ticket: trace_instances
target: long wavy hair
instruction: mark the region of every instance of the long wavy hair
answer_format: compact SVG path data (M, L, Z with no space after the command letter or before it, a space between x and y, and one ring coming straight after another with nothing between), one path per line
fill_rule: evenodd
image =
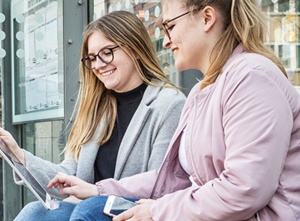
M180 0L186 8L191 11L198 11L208 6L216 8L221 14L223 21L224 32L214 47L210 55L210 65L202 81L201 88L202 89L215 82L217 78L222 72L223 67L239 43L243 44L243 49L247 52L260 54L272 60L281 70L285 76L287 76L286 72L279 58L264 44L263 39L266 29L265 22L265 17L259 7L257 0ZM173 0L165 0L166 2Z
M158 86L153 83L152 79L156 79L170 86L176 88L164 74L158 60L149 35L141 20L137 16L130 12L124 11L114 11L92 22L86 27L86 31L84 32L81 53L81 57L88 55L88 38L95 32L102 32L107 38L115 43L130 57L145 84L150 85ZM103 122L103 128L100 132L98 139L99 145L102 145L110 139L116 119L117 113L117 106L116 99L111 92L111 90L106 89L104 85L91 70L88 70L80 61L81 82L80 89L76 105L78 111L66 145L65 152L69 151L73 153L77 161L82 146L92 139L99 125L100 121Z

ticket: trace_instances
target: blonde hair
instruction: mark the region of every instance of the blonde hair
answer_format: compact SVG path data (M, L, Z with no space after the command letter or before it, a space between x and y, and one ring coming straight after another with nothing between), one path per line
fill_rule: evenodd
M155 79L164 82L170 86L175 87L164 74L161 68L154 49L152 45L151 39L145 27L140 19L135 15L126 11L114 11L89 24L84 34L81 52L81 57L88 55L88 38L95 32L101 31L106 37L120 46L131 59L145 84L157 86L150 80ZM100 121L104 123L103 128L100 132L98 139L99 145L102 145L110 139L117 115L117 105L115 97L112 94L97 77L80 62L81 78L81 84L78 99L77 98L78 113L75 120L68 139L65 150L72 152L77 160L82 146L92 139L99 125Z
M215 7L221 14L223 22L224 32L214 47L210 55L210 65L202 81L201 88L202 89L215 82L217 78L222 72L223 66L231 55L238 44L241 43L245 51L262 55L273 61L281 70L285 76L287 76L286 72L280 60L263 42L264 30L266 30L265 23L265 19L259 7L257 0L181 0L186 8L192 11L200 10L207 6Z

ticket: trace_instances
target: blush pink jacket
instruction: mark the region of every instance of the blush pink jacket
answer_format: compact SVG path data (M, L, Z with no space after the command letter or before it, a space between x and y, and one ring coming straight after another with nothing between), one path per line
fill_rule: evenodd
M157 199L151 208L151 214L154 221L214 221L257 220L257 213L261 221L300 221L300 97L293 86L275 65L271 61L260 55L243 52L243 47L239 45L224 67L223 72L215 83L200 91L199 89L201 82L194 87L189 95L182 113L179 125L171 141L168 152L161 168L157 171L151 171L116 181L112 179L102 181L97 183L100 195L115 194L120 196ZM185 143L188 165L192 176L197 185L192 186L188 175L182 168L178 159L178 151L181 134L184 127L186 136Z

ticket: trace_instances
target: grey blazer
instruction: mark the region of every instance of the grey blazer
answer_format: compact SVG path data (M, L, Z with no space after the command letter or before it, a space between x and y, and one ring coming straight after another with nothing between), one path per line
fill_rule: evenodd
M146 171L158 169L162 162L169 143L178 124L180 116L185 100L184 94L172 88L152 86L149 85L146 89L143 98L134 115L128 127L120 145L116 165L114 178L117 179ZM78 162L75 161L72 154L66 155L64 161L60 164L54 164L33 155L29 152L25 150L26 166L31 173L45 189L49 181L59 172L63 172L67 174L74 175L90 183L94 183L94 164L99 146L97 139L100 132L95 132L94 138L82 147L79 157ZM63 198L67 196L59 195L58 189L49 189L49 194L58 198ZM16 184L23 184L21 180L14 174ZM22 170L24 175L30 179L20 164L15 165ZM100 123L97 131L101 130L102 124ZM38 189L34 182L31 182L36 189Z

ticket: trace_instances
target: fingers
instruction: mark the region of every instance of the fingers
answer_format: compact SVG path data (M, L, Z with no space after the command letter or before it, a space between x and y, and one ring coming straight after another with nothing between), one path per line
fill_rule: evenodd
M2 150L6 151L17 152L20 148L13 137L8 133L7 134L1 133L0 134L0 145Z
M75 192L76 187L65 187L60 189L60 194L65 195L72 195L76 193L76 190Z
M8 148L6 145L6 144L3 139L5 138L2 136L0 136L0 147L4 152L5 149L9 149Z
M152 217L150 213L150 209L155 200L149 199L144 199L137 201L140 204L122 213L114 218L113 217L113 221L131 221L138 220L149 221L153 221Z
M0 135L1 135L7 131L5 130L4 130L1 126L0 129Z
M135 202L136 204L140 204L147 203L147 199L141 199Z
M59 188L64 188L68 186L72 186L69 184L71 184L70 177L72 177L68 175L61 172L60 172L51 180L50 181L47 186L47 188L52 188L52 187L56 188L61 187Z
M77 198L73 196L71 196L69 197L64 199L63 201L68 202L77 202L77 203L83 200Z
M52 187L56 188L60 187L60 194L67 194L72 195L80 199L83 199L98 195L98 189L96 185L88 183L89 182L84 181L77 177L59 172L52 180L48 183L47 188L52 188Z
M114 221L122 221L127 220L133 217L134 213L132 210L134 208L130 209L126 211L125 211L112 219Z
M72 178L75 176L71 176L60 172L48 183L47 188L53 188L51 187L58 188L59 186L60 190L60 194L64 194L71 195L74 193L74 189L71 184L72 182Z

